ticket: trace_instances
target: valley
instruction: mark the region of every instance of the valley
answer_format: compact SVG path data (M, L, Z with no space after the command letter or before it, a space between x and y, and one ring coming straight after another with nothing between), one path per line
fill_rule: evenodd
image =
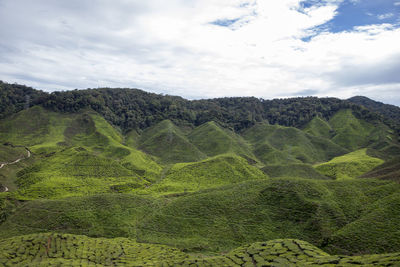
M18 101L0 116L0 204L0 264L22 266L33 264L38 266L65 265L187 266L191 264L199 266L340 266L361 265L394 266L400 263L400 182L399 170L400 148L399 128L396 122L364 107L346 100L306 98L263 101L250 98L234 98L191 101L176 97L151 94L132 89L95 89L72 92L59 92L47 95L25 87L0 84L9 95L30 92L33 104L26 109Z

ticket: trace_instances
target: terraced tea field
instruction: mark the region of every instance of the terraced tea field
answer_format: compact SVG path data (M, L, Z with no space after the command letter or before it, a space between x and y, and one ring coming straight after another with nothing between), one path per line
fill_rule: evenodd
M350 256L330 255L306 242L292 239L281 239L255 243L237 248L224 255L216 256L201 257L187 254L174 248L162 245L139 243L123 238L110 239L100 238L90 238L83 236L64 234L45 234L40 234L20 236L0 241L0 264L7 266L351 266L368 265L393 266L400 262L400 253L374 255Z

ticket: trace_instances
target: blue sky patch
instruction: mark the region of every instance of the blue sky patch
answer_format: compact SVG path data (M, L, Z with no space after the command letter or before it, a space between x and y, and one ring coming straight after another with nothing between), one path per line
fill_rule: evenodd
M361 26L386 23L399 26L400 22L400 3L396 5L396 0L344 0L339 6L337 10L337 15L330 21L315 28L319 32L323 30L326 30L333 33L353 30L354 27ZM321 1L309 0L300 3L300 10L311 7L315 5L321 5ZM308 36L301 39L304 41L309 41L313 36Z
M238 21L240 20L240 18L236 18L234 19L221 19L214 21L209 24L211 24L223 27L228 27L232 25Z

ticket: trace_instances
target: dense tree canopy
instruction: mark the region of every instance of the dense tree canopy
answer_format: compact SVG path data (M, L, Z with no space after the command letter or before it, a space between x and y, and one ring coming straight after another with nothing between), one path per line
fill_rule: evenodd
M208 121L217 121L224 126L238 131L248 128L258 122L267 121L272 124L300 127L304 125L317 115L326 119L330 118L334 113L343 108L351 108L358 117L371 121L378 120L385 120L382 116L360 105L348 101L335 98L325 98L309 97L282 99L266 100L253 97L231 97L190 101L177 96L163 95L145 92L137 89L119 89L103 88L46 93L21 85L0 82L0 117L4 117L33 105L40 105L48 109L59 112L77 112L83 109L93 109L102 115L110 122L126 131L133 129L144 129L164 119L170 119L176 124L182 126L196 126Z

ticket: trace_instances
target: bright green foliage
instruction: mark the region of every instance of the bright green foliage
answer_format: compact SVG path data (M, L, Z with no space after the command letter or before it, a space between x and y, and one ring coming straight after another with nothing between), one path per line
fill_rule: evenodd
M53 112L49 112L38 106L35 107L22 111L7 118L1 121L0 126L0 140L3 142L9 142L15 145L22 145L30 147L32 151L40 153L50 146L52 151L61 150L57 148L57 143L65 141L63 133L66 127L66 124L71 120L69 115L64 115Z
M194 191L230 184L239 183L243 181L255 179L266 179L267 177L264 173L257 168L248 164L247 160L233 154L224 154L204 160L200 162L190 163L179 163L174 165L169 171L165 178L160 182L149 188L152 192L171 193Z
M126 146L136 148L138 144L138 139L139 141L140 136L136 130L132 130L127 133L126 132L125 139L125 144Z
M397 215L400 210L395 200L393 205L389 205L389 200L396 198L400 191L400 185L391 182L366 179L337 181L312 180L288 178L284 179L274 179L252 180L232 185L185 194L169 196L163 198L122 194L104 194L92 196L67 198L54 200L35 200L26 202L16 208L15 212L7 215L6 221L0 225L0 237L10 237L22 234L44 232L59 232L81 234L96 237L129 237L141 242L171 245L194 252L206 252L225 251L244 244L258 241L292 237L305 240L319 246L327 246L328 251L339 251L344 254L355 253L361 251L371 253L386 251L400 251L400 243L396 234L392 234L400 220ZM373 210L379 211L379 216L370 225L373 235L364 235L363 243L352 242L352 232L343 231L357 221L365 222L361 227L366 228ZM333 239L340 232L342 240ZM386 199L380 204L377 200ZM383 227L388 231L380 231Z
M0 263L7 265L51 266L56 265L86 266L97 265L150 266L322 266L376 265L383 266L391 266L400 263L400 253L376 255L352 256L332 256L304 241L292 239L279 239L266 242L259 242L237 248L223 256L203 257L190 256L174 248L167 246L139 243L123 238L112 239L94 238L78 235L42 233L42 234L18 236L0 241Z
M129 239L121 238L116 239L92 238L76 235L42 233L44 234L27 235L15 237L8 239L0 240L0 264L19 266L93 266L98 264L110 266L153 266L165 261L174 261L183 260L189 256L174 248L161 245L137 243Z
M1 207L8 219L2 224L0 224L0 238L6 238L18 235L43 232L59 232L77 234L82 234L94 237L128 237L133 239L137 239L137 224L141 221L148 215L158 210L163 202L150 196L138 196L127 194L103 194L83 197L74 197L52 200L36 200L25 202L18 206L16 210L12 215L9 211L12 203L4 201Z
M274 125L262 124L258 124L248 130L244 134L244 138L250 142L254 148L254 154L263 162L268 165L279 164L302 163L311 163L325 161L331 158L346 153L344 149L327 139L307 134L297 128Z
M375 266L392 266L400 264L400 253L385 254L377 255L351 256L340 256L338 255L332 256L326 253L314 246L304 241L292 239L278 239L265 242L259 242L237 248L226 255L222 256L200 259L188 259L176 262L175 265L182 266L188 266L193 263L196 266L354 266L362 265Z
M326 138L330 139L332 137L333 131L332 127L323 119L318 116L316 116L309 122L303 130L303 131L312 135Z
M400 244L400 233L399 229L400 213L400 194L398 191L397 193L384 197L383 196L366 210L365 215L353 222L347 225L332 235L329 240L328 249L336 253L339 253L351 251L358 254L375 253L379 253L396 252L400 250L397 244Z
M0 140L3 142L10 142L15 145L24 145L29 147L34 154L43 155L51 155L56 152L59 152L69 147L77 146L82 147L90 153L117 160L126 167L139 174L154 180L162 168L156 163L146 154L131 147L127 147L121 144L123 139L120 133L96 113L90 111L80 114L61 114L48 111L36 106L30 109L22 111L0 122Z
M363 178L376 178L388 180L393 180L399 182L400 182L400 158L395 158L393 159L388 161L376 167L370 171L366 173L361 176Z
M164 120L158 124L144 131L139 140L139 147L144 151L160 158L162 162L167 163L186 162L197 161L205 158L205 155L201 152L192 144L188 141L186 137L179 128L175 126L170 120Z
M325 176L316 171L312 166L308 164L298 163L293 163L295 164L279 165L267 165L261 169L269 176L272 177L292 177L312 179L327 179L329 178Z
M389 182L365 179L359 180L330 181L288 178L284 179L276 178L265 180L253 180L209 190L205 190L171 199L166 206L144 219L139 225L139 232L140 240L152 243L170 244L193 251L225 251L240 245L257 241L293 237L305 240L321 246L327 238L346 225L366 215L369 207L377 200L390 195L400 190L399 185ZM393 250L400 250L400 243L393 243L388 244ZM389 222L381 221L382 227ZM386 236L387 240L392 240L390 236ZM352 249L346 252L351 253Z
M374 130L374 125L358 119L355 117L350 109L341 110L334 115L329 121L329 123L335 131L335 135L332 140L336 143L350 150L355 150L363 146L367 145L373 130Z
M27 153L25 149L22 147L14 147L6 145L0 144L0 164L3 163L8 163L13 162L18 159L27 157Z
M115 187L125 185L132 190L133 189L143 187L147 182L133 171L124 167L117 162L100 156L96 156L88 152L82 148L72 148L56 154L47 158L24 170L19 172L17 183L20 189L15 193L18 198L25 199L48 198L57 198L71 196L112 192Z
M203 152L209 156L214 156L227 153L234 153L243 157L254 160L254 155L252 154L250 146L245 142L243 138L231 131L230 130L221 128L218 124L212 121L203 124L195 129L190 133L188 137L191 142L195 145Z
M315 169L322 174L336 179L344 179L355 178L371 170L377 166L383 163L384 161L378 158L370 157L372 156L367 155L367 149L362 149L347 154L342 156L337 157L328 162L320 164L315 166Z
M18 159L22 159L16 163L4 165L3 168L0 168L0 191L5 190L4 186L6 186L10 192L16 189L15 181L17 176L16 174L21 170L26 167L32 164L35 160L33 156L27 158L28 154L25 148L21 147L16 147L0 145L0 154L3 159L1 162L8 163L13 162Z

